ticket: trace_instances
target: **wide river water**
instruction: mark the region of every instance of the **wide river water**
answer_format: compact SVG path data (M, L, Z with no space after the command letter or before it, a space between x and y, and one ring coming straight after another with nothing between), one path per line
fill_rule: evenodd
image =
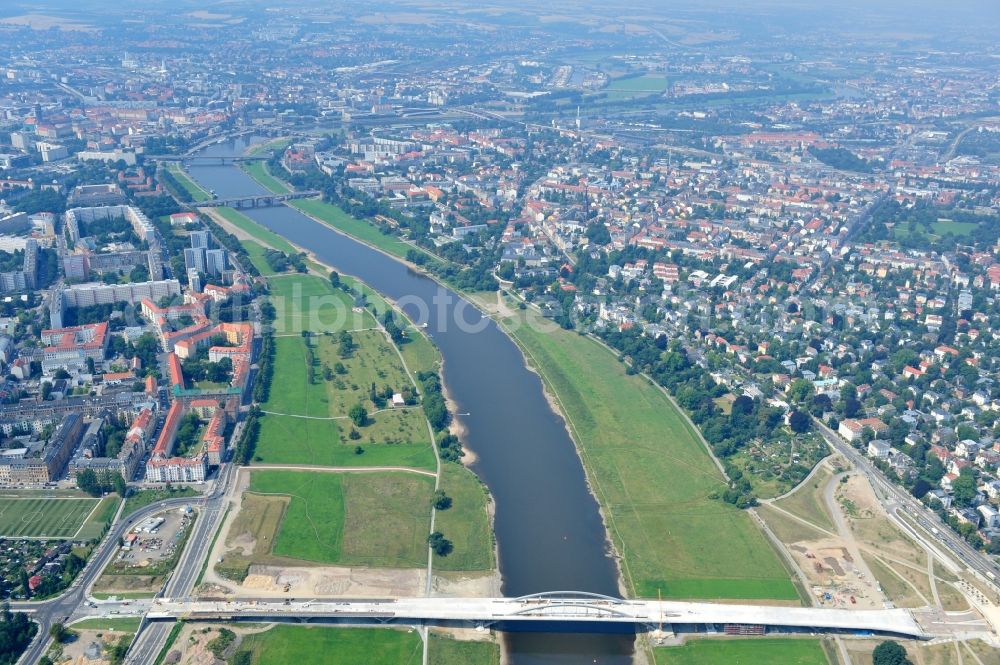
M343 273L356 276L396 302L419 323L424 323L444 358L444 381L460 415L456 417L464 430L464 443L477 459L471 468L489 488L495 503L495 527L504 595L510 597L543 591L572 590L618 595L618 568L607 547L605 530L576 450L563 421L547 403L539 377L527 369L520 350L495 323L458 295L396 260L312 220L288 206L246 211L248 215ZM505 632L509 661L518 665L548 665L568 663L599 663L621 665L632 662L634 635L580 631L571 633ZM264 193L264 189L236 166L195 159L185 168L191 176L222 198ZM211 146L201 153L205 158L240 155L248 145L240 140Z

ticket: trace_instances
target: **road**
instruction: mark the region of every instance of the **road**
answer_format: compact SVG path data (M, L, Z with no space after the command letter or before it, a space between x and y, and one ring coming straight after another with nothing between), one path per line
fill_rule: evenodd
M105 567L117 553L119 539L124 536L133 524L149 516L167 509L192 504L192 497L169 499L140 509L125 519L116 519L108 533L91 555L85 568L77 577L73 584L60 596L44 601L26 601L9 603L12 610L31 612L31 617L39 626L38 635L18 662L26 664L37 663L44 653L48 643L48 630L55 623L64 622L80 613L90 614L83 609L91 588Z
M199 512L186 546L160 595L167 597L189 597L198 582L203 565L208 557L216 534L226 513L229 491L240 467L232 463L223 466L212 490L196 505ZM164 645L170 630L170 625L162 623L144 623L135 638L126 659L126 663L139 665L153 662ZM239 441L241 421L230 440Z
M169 626L174 620L182 617L190 621L226 621L236 617L243 620L297 619L326 621L339 620L413 623L464 622L480 625L521 622L626 623L644 626L663 624L694 625L734 624L816 630L862 630L924 638L929 636L908 609L855 610L823 608L651 600L642 599L624 600L589 594L557 592L517 598L478 598L420 597L389 599L298 600L294 599L242 599L234 601L200 601L164 598L155 600L147 616L151 621Z
M1000 590L992 576L1000 577L1000 568L988 556L978 551L962 539L934 513L906 491L892 483L861 453L818 420L813 420L818 430L830 446L846 458L861 472L866 476L888 512L909 533L930 547L941 546L996 589ZM901 511L927 533L922 535L902 521L897 511Z

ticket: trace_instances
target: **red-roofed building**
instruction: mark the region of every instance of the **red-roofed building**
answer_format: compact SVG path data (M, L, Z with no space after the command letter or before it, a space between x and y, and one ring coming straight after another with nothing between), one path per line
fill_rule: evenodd
M82 370L86 368L86 361L89 357L95 362L104 361L108 340L108 326L107 321L67 328L43 330L41 334L41 341L44 345L42 367L46 373L62 368L69 370Z

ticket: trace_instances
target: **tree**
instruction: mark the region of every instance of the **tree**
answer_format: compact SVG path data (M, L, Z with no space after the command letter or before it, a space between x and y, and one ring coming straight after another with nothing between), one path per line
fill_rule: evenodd
M888 640L881 643L873 650L872 661L873 665L912 665L912 661L907 658L905 649L895 641Z
M962 469L958 478L953 481L952 486L953 494L955 502L963 507L971 505L972 502L976 495L976 485L975 478L971 470L967 467Z
M336 271L331 271L329 275L329 279L331 284L334 288L339 288L341 285L340 274Z
M72 632L67 629L62 623L55 623L50 628L49 633L50 637L58 643L63 644L69 641L72 636Z
M101 490L97 475L93 470L88 468L77 473L77 484L80 490L92 496L100 496Z
M791 413L789 417L789 426L793 432L800 433L807 432L810 428L811 423L808 415L801 411L796 410Z
M747 415L752 413L755 405L753 399L746 395L741 395L734 400L731 409L731 414L738 414Z
M810 399L814 392L813 384L809 381L805 379L798 379L791 384L789 392L789 396L792 401L798 403L802 403Z
M932 488L932 486L925 478L918 478L911 489L911 493L915 498L920 499L924 497Z
M52 384L49 382L45 382L41 384L41 390L40 395L42 400L44 401L49 399L52 389Z
M435 509L440 510L448 510L452 505L452 498L447 495L443 490L436 490L432 502Z
M438 556L446 556L453 551L453 546L452 542L445 538L441 532L435 531L428 536L428 544Z
M128 490L126 481L122 475L118 473L114 473L112 476L112 482L115 492L119 494L120 497L125 498Z
M367 411L362 404L357 404L351 408L348 415L356 427L364 427L368 421L368 416Z

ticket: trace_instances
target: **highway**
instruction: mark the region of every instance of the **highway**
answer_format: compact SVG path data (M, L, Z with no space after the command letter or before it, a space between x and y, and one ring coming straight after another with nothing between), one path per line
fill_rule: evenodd
M627 623L641 626L730 624L759 625L775 628L817 631L872 631L921 639L928 636L908 609L854 610L804 607L765 606L650 600L625 600L589 594L559 592L516 598L469 598L421 597L390 599L339 600L245 599L230 601L205 601L163 598L155 600L146 617L152 621L166 621L166 625L177 619L192 621L261 620L337 620L415 623L458 622L482 625L532 622Z
M822 423L814 419L815 426L831 447L850 461L858 471L864 474L882 500L888 513L896 520L905 531L922 541L932 539L976 573L996 590L1000 590L993 576L1000 578L1000 568L986 555L978 551L961 538L934 513L906 491L888 480L870 461L867 457ZM902 509L908 517L927 532L923 535L910 527L898 514Z

